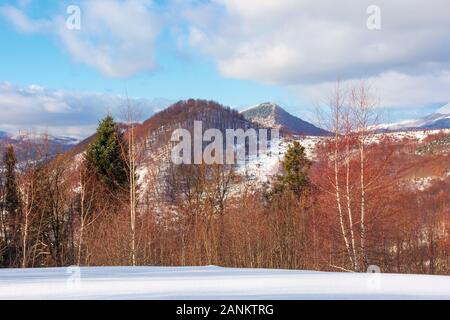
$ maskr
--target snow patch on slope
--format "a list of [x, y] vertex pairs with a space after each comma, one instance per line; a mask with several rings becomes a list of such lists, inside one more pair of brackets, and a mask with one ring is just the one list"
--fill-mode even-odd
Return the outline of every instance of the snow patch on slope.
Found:
[[[305, 148], [306, 156], [313, 161], [315, 157], [315, 148], [317, 144], [329, 138], [325, 137], [315, 136], [302, 136], [291, 139], [282, 138], [277, 146], [271, 146], [266, 154], [250, 157], [245, 164], [238, 166], [236, 171], [239, 175], [244, 176], [249, 179], [251, 183], [261, 183], [268, 182], [279, 173], [280, 165], [289, 146], [293, 141], [297, 141]], [[383, 134], [376, 134], [368, 139], [367, 143], [379, 143], [381, 138], [386, 135], [395, 140], [409, 139], [421, 142], [430, 135], [441, 133], [446, 133], [450, 134], [450, 129], [445, 129], [443, 130], [431, 130], [409, 131], [402, 131]]]
[[246, 163], [238, 167], [237, 173], [248, 178], [250, 181], [259, 182], [268, 182], [279, 173], [280, 165], [289, 146], [293, 141], [297, 141], [305, 148], [306, 156], [312, 160], [314, 157], [314, 149], [318, 142], [324, 139], [323, 137], [313, 136], [305, 136], [303, 137], [298, 137], [294, 139], [281, 139], [277, 145], [272, 145], [265, 154], [250, 157]]

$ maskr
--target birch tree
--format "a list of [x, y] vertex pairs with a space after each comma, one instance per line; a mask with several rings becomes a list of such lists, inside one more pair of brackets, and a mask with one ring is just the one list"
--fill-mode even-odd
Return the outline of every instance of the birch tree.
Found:
[[137, 146], [136, 131], [136, 127], [139, 121], [140, 116], [138, 115], [141, 113], [132, 106], [129, 99], [127, 97], [127, 103], [125, 111], [125, 116], [127, 123], [127, 131], [126, 135], [127, 145], [127, 150], [122, 149], [122, 156], [126, 161], [128, 176], [128, 188], [130, 223], [130, 253], [132, 266], [137, 265], [136, 252], [137, 252], [136, 241], [137, 236], [136, 231], [136, 222], [138, 201], [137, 200], [137, 187], [138, 189], [136, 172], [141, 153], [144, 150], [143, 145], [139, 147]]
[[[340, 233], [352, 271], [362, 271], [363, 266], [367, 267], [369, 263], [366, 245], [367, 227], [367, 165], [366, 152], [367, 146], [370, 142], [370, 136], [374, 134], [374, 126], [377, 120], [377, 101], [374, 97], [370, 87], [363, 81], [346, 91], [338, 82], [333, 90], [331, 98], [327, 105], [326, 120], [327, 128], [333, 135], [325, 141], [331, 154], [325, 155], [323, 159], [325, 163], [332, 159], [331, 171], [332, 177], [323, 185], [321, 190], [333, 195], [338, 218], [338, 222]], [[334, 266], [340, 269], [347, 269], [343, 266]]]
[[361, 253], [365, 267], [368, 267], [369, 263], [366, 247], [366, 213], [366, 206], [367, 202], [366, 193], [367, 184], [366, 177], [366, 146], [370, 138], [374, 133], [374, 128], [378, 121], [379, 116], [377, 110], [378, 104], [378, 100], [374, 98], [370, 87], [365, 81], [361, 81], [359, 84], [351, 89], [350, 100], [350, 104], [354, 118], [358, 143], [359, 155], [360, 177], [360, 226], [359, 230], [360, 234], [360, 247]]

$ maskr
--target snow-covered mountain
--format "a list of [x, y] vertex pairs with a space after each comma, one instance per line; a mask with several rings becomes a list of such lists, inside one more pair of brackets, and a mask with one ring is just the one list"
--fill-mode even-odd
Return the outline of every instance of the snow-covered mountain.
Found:
[[80, 140], [74, 137], [60, 136], [46, 135], [38, 133], [24, 133], [26, 132], [8, 133], [0, 130], [0, 139], [8, 140], [18, 142], [29, 141], [38, 142], [42, 142], [47, 139], [51, 143], [55, 143], [63, 145], [74, 145], [80, 142]]
[[12, 134], [7, 134], [7, 136], [6, 137], [12, 140], [17, 141], [24, 141], [43, 142], [47, 140], [51, 143], [70, 146], [70, 145], [74, 145], [80, 142], [80, 140], [76, 138], [64, 136], [58, 136], [39, 134], [40, 133], [32, 134], [20, 132]]
[[267, 102], [250, 108], [243, 111], [241, 113], [246, 119], [256, 123], [265, 127], [276, 128], [287, 133], [315, 136], [319, 136], [328, 135], [327, 131], [317, 127], [310, 123], [292, 115], [277, 104]]
[[378, 128], [382, 130], [393, 131], [421, 130], [445, 129], [450, 128], [450, 103], [449, 103], [439, 109], [434, 113], [424, 117], [417, 119], [408, 120], [392, 123], [379, 125]]
[[30, 134], [21, 132], [15, 133], [8, 133], [0, 130], [0, 155], [5, 147], [5, 146], [9, 145], [13, 145], [17, 146], [25, 142], [30, 142], [36, 145], [47, 145], [48, 151], [52, 153], [57, 153], [64, 152], [70, 149], [79, 143], [79, 139], [73, 138], [74, 137], [57, 136], [38, 134]]
[[[135, 127], [135, 137], [139, 145], [143, 145], [144, 151], [140, 160], [141, 164], [137, 167], [138, 180], [142, 194], [150, 193], [158, 196], [159, 200], [163, 199], [165, 190], [164, 182], [171, 163], [170, 156], [173, 145], [170, 141], [174, 129], [183, 128], [193, 131], [193, 121], [203, 121], [203, 131], [213, 128], [218, 129], [223, 132], [227, 129], [257, 129], [261, 127], [275, 127], [293, 131], [297, 134], [301, 132], [309, 132], [300, 136], [285, 136], [276, 144], [271, 144], [267, 153], [262, 155], [248, 157], [246, 163], [236, 167], [236, 173], [241, 176], [246, 177], [247, 181], [232, 188], [238, 193], [248, 186], [257, 186], [269, 181], [279, 173], [280, 164], [290, 143], [295, 140], [299, 141], [305, 148], [307, 156], [314, 161], [315, 155], [315, 146], [326, 138], [328, 132], [291, 115], [275, 104], [264, 104], [239, 112], [211, 101], [189, 99], [184, 101], [180, 101], [157, 113]], [[394, 139], [400, 140], [407, 138], [421, 141], [431, 134], [437, 134], [438, 130], [422, 131], [393, 132], [388, 134]], [[70, 149], [70, 153], [75, 157], [84, 152], [95, 135], [94, 134]], [[304, 131], [292, 130], [300, 125]], [[373, 141], [379, 141], [380, 137], [376, 136]]]

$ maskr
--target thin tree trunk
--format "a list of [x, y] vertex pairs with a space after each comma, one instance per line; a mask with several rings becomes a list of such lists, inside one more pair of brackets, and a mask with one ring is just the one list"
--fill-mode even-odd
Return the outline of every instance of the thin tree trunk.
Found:
[[364, 177], [365, 171], [364, 160], [365, 162], [364, 151], [365, 153], [364, 145], [365, 133], [363, 128], [360, 144], [360, 178], [361, 200], [361, 220], [360, 224], [361, 232], [360, 230], [361, 244], [361, 253], [364, 260], [365, 267], [367, 268], [368, 264], [368, 259], [365, 246], [366, 236], [365, 213], [365, 182]]
[[338, 142], [339, 136], [337, 131], [336, 130], [335, 141], [335, 151], [334, 160], [335, 182], [335, 189], [336, 199], [338, 210], [341, 229], [349, 259], [353, 267], [354, 263], [348, 239], [344, 221], [343, 216], [343, 212], [341, 203], [341, 199], [339, 183], [339, 178], [338, 173], [339, 175], [338, 162]]
[[131, 255], [132, 265], [136, 267], [136, 253], [135, 242], [136, 234], [135, 230], [136, 218], [136, 202], [135, 197], [136, 193], [135, 176], [135, 156], [134, 151], [135, 153], [134, 146], [134, 126], [131, 119], [131, 114], [130, 117], [130, 122], [131, 128], [129, 136], [129, 152], [130, 174], [130, 214], [131, 236]]
[[351, 205], [350, 188], [349, 186], [350, 182], [350, 158], [349, 143], [348, 138], [347, 136], [346, 165], [346, 192], [347, 204], [347, 208], [349, 223], [351, 239], [353, 256], [354, 267], [355, 271], [359, 271], [359, 266], [358, 259], [356, 251], [354, 231], [353, 228], [353, 221]]
[[6, 246], [6, 250], [9, 251], [8, 242], [8, 236], [6, 226], [6, 212], [3, 207], [2, 210], [0, 217], [1, 222], [2, 226], [2, 228], [3, 238]]
[[85, 187], [84, 185], [82, 173], [80, 173], [81, 190], [80, 199], [80, 211], [81, 209], [80, 218], [81, 222], [80, 229], [80, 235], [78, 247], [77, 260], [77, 265], [80, 266], [81, 262], [81, 257], [83, 238], [84, 233], [85, 217], [85, 209], [84, 205], [85, 201]]
[[27, 266], [28, 244], [29, 222], [29, 216], [30, 216], [34, 201], [34, 187], [33, 182], [29, 182], [28, 186], [25, 187], [29, 190], [26, 190], [24, 209], [25, 211], [25, 216], [23, 236], [23, 247], [22, 264], [22, 268], [26, 268]]
[[22, 268], [26, 268], [27, 264], [27, 249], [28, 231], [28, 212], [26, 208], [25, 219], [24, 227], [23, 244], [23, 251], [22, 264]]
[[78, 248], [77, 259], [77, 265], [80, 266], [81, 264], [81, 258], [82, 248], [84, 232], [84, 218], [82, 218], [81, 221], [80, 232], [80, 236]]

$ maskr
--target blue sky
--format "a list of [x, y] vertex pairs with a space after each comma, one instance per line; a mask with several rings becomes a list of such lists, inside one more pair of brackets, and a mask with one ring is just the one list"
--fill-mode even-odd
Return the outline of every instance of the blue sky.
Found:
[[[0, 51], [1, 80], [22, 85], [36, 84], [55, 89], [92, 91], [123, 95], [128, 91], [129, 96], [143, 97], [151, 99], [164, 97], [173, 100], [193, 97], [198, 98], [213, 99], [225, 104], [237, 107], [245, 106], [265, 101], [277, 100], [281, 102], [286, 102], [293, 98], [287, 91], [278, 86], [261, 84], [256, 81], [234, 79], [222, 77], [211, 59], [193, 56], [184, 57], [172, 49], [173, 39], [167, 34], [161, 36], [156, 51], [157, 61], [156, 70], [148, 73], [144, 72], [138, 73], [130, 77], [120, 78], [113, 78], [105, 76], [97, 70], [75, 60], [66, 52], [52, 35], [46, 34], [32, 34], [17, 32], [14, 26], [5, 19], [0, 19], [0, 38], [3, 43], [7, 43], [6, 47]], [[49, 13], [62, 8], [54, 5], [56, 1], [44, 1], [31, 7], [27, 10], [35, 17], [45, 16]], [[12, 4], [16, 1], [7, 1]]]
[[[338, 77], [347, 85], [362, 78], [371, 81], [393, 120], [425, 115], [450, 101], [450, 36], [448, 32], [450, 7], [444, 0], [430, 0], [426, 6], [420, 1], [391, 3], [384, 0], [379, 0], [383, 22], [381, 30], [369, 31], [366, 25], [368, 1], [348, 1], [311, 0], [261, 1], [213, 0], [209, 1], [93, 0], [66, 1], [6, 0], [0, 6], [0, 40], [3, 44], [0, 53], [0, 130], [12, 131], [27, 128], [48, 128], [56, 133], [82, 136], [93, 130], [99, 117], [120, 105], [126, 93], [142, 107], [146, 116], [159, 109], [158, 102], [163, 98], [172, 101], [189, 98], [211, 99], [238, 109], [267, 101], [277, 102], [294, 114], [313, 121], [313, 106], [322, 100]], [[77, 4], [81, 10], [81, 30], [67, 30], [67, 5]]]

